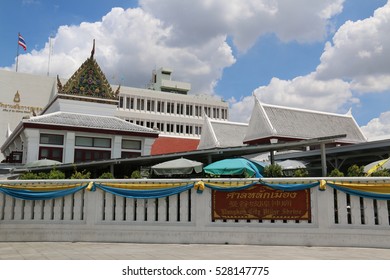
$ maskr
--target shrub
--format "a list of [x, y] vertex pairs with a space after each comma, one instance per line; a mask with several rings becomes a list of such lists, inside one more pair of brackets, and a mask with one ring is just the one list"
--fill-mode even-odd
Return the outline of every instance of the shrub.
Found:
[[31, 172], [27, 172], [25, 173], [21, 175], [20, 175], [19, 179], [22, 180], [34, 180], [39, 179], [38, 176], [38, 174]]
[[296, 169], [294, 172], [293, 176], [296, 177], [308, 177], [309, 173], [308, 172], [305, 168], [298, 168], [300, 169]]
[[364, 167], [362, 166], [359, 167], [359, 166], [355, 164], [351, 166], [350, 166], [347, 171], [347, 176], [350, 177], [363, 177], [364, 175]]
[[282, 168], [280, 165], [276, 164], [272, 164], [267, 166], [264, 168], [264, 177], [270, 177], [274, 178], [279, 177], [283, 177], [283, 173]]
[[114, 177], [112, 173], [110, 172], [104, 172], [106, 173], [102, 173], [99, 177], [99, 179], [114, 179]]
[[382, 169], [378, 170], [372, 173], [370, 176], [375, 177], [390, 177], [390, 171], [387, 169]]
[[[59, 170], [56, 170], [55, 168], [51, 170], [47, 175], [47, 179], [65, 179], [65, 173]], [[41, 179], [43, 179], [42, 177]]]
[[344, 173], [339, 170], [337, 169], [338, 168], [334, 169], [330, 172], [328, 176], [331, 177], [344, 177]]
[[84, 169], [82, 172], [79, 172], [75, 169], [73, 174], [71, 175], [70, 179], [90, 179], [91, 174], [92, 173]]
[[131, 179], [138, 179], [142, 178], [141, 174], [139, 170], [134, 170], [136, 171], [133, 171], [131, 175]]

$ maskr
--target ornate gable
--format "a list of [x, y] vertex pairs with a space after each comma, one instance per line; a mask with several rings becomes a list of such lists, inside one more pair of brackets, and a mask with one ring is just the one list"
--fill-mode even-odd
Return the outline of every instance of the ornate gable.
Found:
[[87, 59], [72, 76], [65, 84], [63, 87], [57, 76], [57, 81], [58, 93], [67, 95], [87, 97], [104, 99], [117, 100], [118, 98], [118, 90], [114, 92], [104, 74], [94, 58], [95, 43], [94, 41], [93, 47], [90, 58]]

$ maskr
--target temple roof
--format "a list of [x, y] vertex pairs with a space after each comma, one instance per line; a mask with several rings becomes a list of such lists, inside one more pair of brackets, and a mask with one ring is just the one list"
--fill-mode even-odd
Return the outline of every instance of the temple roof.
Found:
[[244, 137], [248, 128], [248, 124], [242, 123], [233, 122], [225, 121], [213, 120], [205, 116], [205, 120], [202, 129], [202, 133], [198, 149], [206, 149], [220, 147], [229, 147], [246, 146], [243, 143]]
[[155, 130], [128, 122], [115, 117], [82, 114], [76, 113], [61, 112], [57, 112], [34, 117], [23, 120], [23, 123], [28, 124], [28, 123], [33, 124], [52, 125], [58, 128], [58, 129], [62, 126], [80, 128], [100, 129], [103, 134], [107, 130], [126, 132], [130, 132], [148, 134], [155, 135], [151, 137], [157, 137], [158, 133]]
[[340, 114], [322, 112], [318, 111], [292, 108], [261, 103], [255, 96], [255, 106], [253, 110], [246, 135], [244, 139], [244, 143], [249, 143], [255, 141], [261, 141], [261, 139], [276, 138], [301, 139], [306, 139], [336, 135], [346, 134], [346, 138], [339, 141], [343, 143], [358, 143], [367, 141], [353, 117], [350, 113], [344, 115]]
[[94, 58], [95, 43], [91, 52], [91, 56], [86, 60], [63, 86], [62, 85], [58, 77], [57, 78], [57, 86], [59, 94], [63, 94], [75, 96], [81, 96], [101, 98], [105, 99], [118, 100], [119, 87], [115, 93], [112, 89], [106, 77], [102, 71], [100, 67]]

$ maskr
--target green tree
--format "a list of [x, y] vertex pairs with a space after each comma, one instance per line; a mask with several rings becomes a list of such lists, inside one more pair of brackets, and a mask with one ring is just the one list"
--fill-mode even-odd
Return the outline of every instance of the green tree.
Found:
[[112, 173], [110, 172], [104, 172], [106, 173], [102, 173], [99, 177], [99, 179], [114, 179], [114, 177]]
[[19, 177], [20, 180], [34, 180], [39, 179], [38, 176], [38, 174], [31, 172], [28, 172], [21, 174]]
[[370, 176], [375, 177], [390, 177], [390, 171], [387, 169], [380, 169], [376, 171], [371, 174]]
[[264, 169], [264, 177], [270, 177], [274, 178], [279, 177], [283, 177], [283, 173], [282, 168], [279, 164], [273, 164], [266, 166]]
[[334, 169], [330, 172], [328, 176], [331, 177], [344, 177], [344, 173], [340, 171], [340, 170], [336, 168], [337, 169]]
[[91, 174], [92, 173], [84, 169], [82, 172], [77, 171], [75, 167], [74, 172], [71, 176], [70, 179], [90, 179]]
[[308, 177], [309, 173], [308, 172], [305, 168], [298, 168], [300, 169], [296, 169], [294, 172], [293, 176], [296, 177]]
[[54, 168], [55, 169], [52, 169], [49, 173], [47, 177], [47, 179], [65, 179], [65, 173], [61, 171]]
[[139, 170], [134, 170], [136, 171], [133, 171], [131, 175], [131, 179], [138, 179], [142, 178], [141, 174]]
[[351, 166], [350, 166], [347, 171], [347, 176], [350, 177], [363, 177], [364, 175], [364, 167], [362, 166], [359, 167], [359, 166], [355, 164]]

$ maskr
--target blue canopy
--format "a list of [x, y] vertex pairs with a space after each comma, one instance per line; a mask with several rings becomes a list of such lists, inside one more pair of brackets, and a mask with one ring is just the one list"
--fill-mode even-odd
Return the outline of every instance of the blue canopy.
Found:
[[246, 174], [250, 177], [255, 177], [257, 178], [264, 177], [260, 174], [264, 171], [264, 167], [258, 163], [249, 160], [244, 158], [234, 158], [230, 159], [226, 159], [215, 162], [209, 165], [204, 168], [204, 172], [209, 174], [218, 175], [239, 175]]

